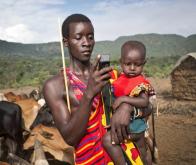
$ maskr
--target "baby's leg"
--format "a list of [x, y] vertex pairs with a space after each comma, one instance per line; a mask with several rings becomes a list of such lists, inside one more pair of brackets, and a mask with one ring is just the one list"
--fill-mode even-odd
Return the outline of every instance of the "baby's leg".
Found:
[[134, 133], [130, 134], [130, 140], [132, 140], [136, 145], [140, 152], [140, 156], [142, 160], [144, 165], [147, 165], [148, 164], [146, 159], [147, 155], [147, 147], [145, 141], [144, 132], [140, 133]]
[[110, 158], [111, 158], [115, 165], [126, 165], [125, 159], [123, 153], [122, 149], [121, 149], [120, 145], [116, 145], [112, 144], [110, 132], [107, 132], [103, 137], [103, 146], [108, 154], [109, 154]]

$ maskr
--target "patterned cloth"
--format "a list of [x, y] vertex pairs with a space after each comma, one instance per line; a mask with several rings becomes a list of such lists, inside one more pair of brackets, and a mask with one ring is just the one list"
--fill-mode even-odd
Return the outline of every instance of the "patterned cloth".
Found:
[[[103, 126], [102, 123], [102, 116], [104, 112], [100, 94], [94, 98], [93, 102], [90, 116], [87, 127], [85, 136], [83, 137], [78, 145], [75, 149], [75, 159], [76, 165], [106, 165], [110, 160], [109, 156], [107, 154], [104, 149], [102, 145], [102, 138], [106, 131]], [[75, 74], [68, 69], [66, 71], [74, 92], [77, 99], [80, 100], [86, 88], [86, 86], [81, 80], [77, 78]]]
[[[106, 133], [106, 129], [104, 127], [106, 124], [106, 119], [104, 106], [100, 95], [99, 95], [95, 97], [93, 101], [92, 108], [89, 120], [87, 126], [86, 134], [85, 135], [81, 140], [77, 147], [75, 149], [75, 161], [76, 165], [113, 165], [113, 163], [104, 149], [102, 145], [102, 138], [105, 133]], [[139, 156], [139, 152], [132, 142], [128, 142], [122, 146], [123, 149], [127, 159], [128, 159], [128, 165], [143, 165], [143, 164]], [[82, 97], [83, 93], [86, 89], [86, 85], [79, 79], [77, 77], [74, 73], [69, 70], [71, 69], [67, 69], [66, 72], [75, 94], [76, 97], [79, 101]]]

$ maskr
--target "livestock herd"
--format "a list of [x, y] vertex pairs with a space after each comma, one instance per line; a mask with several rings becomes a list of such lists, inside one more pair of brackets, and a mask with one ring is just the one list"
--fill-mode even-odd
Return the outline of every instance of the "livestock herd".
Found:
[[[29, 95], [23, 94], [17, 95], [12, 92], [4, 93], [0, 93], [0, 165], [4, 165], [4, 164], [3, 161], [12, 165], [29, 165], [33, 164], [38, 165], [42, 165], [55, 164], [57, 160], [57, 164], [74, 164], [74, 148], [65, 143], [65, 142], [56, 127], [50, 110], [44, 100], [42, 96], [38, 90], [33, 90]], [[158, 152], [155, 139], [154, 128], [154, 118], [152, 114], [152, 120], [153, 138], [152, 140], [149, 135], [145, 138], [150, 142], [149, 148], [152, 153], [151, 155], [155, 163], [158, 158]]]
[[0, 164], [2, 164], [2, 161], [8, 162], [11, 164], [41, 164], [37, 163], [44, 160], [47, 164], [48, 162], [45, 158], [44, 153], [47, 153], [47, 155], [50, 155], [50, 160], [54, 159], [72, 164], [74, 160], [73, 153], [73, 148], [65, 143], [55, 126], [52, 115], [49, 109], [41, 95], [38, 90], [33, 90], [29, 95], [29, 96], [25, 94], [17, 95], [12, 92], [4, 93], [0, 93]]

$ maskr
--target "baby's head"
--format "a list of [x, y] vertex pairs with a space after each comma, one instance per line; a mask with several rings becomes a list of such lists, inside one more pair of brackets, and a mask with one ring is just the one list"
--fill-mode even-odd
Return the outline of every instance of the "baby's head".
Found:
[[122, 69], [125, 75], [129, 77], [133, 77], [137, 76], [141, 74], [143, 70], [143, 67], [146, 61], [146, 49], [143, 43], [142, 43], [138, 41], [128, 41], [124, 43], [121, 48], [121, 56], [120, 61]]

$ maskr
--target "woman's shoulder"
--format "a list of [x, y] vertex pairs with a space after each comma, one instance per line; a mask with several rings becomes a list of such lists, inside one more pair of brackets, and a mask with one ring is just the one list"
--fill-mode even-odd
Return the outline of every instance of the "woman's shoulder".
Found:
[[58, 73], [58, 74], [55, 75], [49, 78], [45, 81], [43, 86], [44, 88], [45, 89], [50, 90], [48, 89], [60, 88], [63, 84], [63, 76], [62, 75]]

